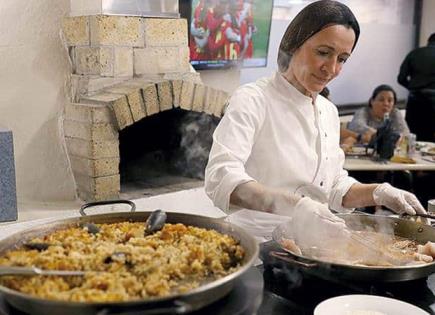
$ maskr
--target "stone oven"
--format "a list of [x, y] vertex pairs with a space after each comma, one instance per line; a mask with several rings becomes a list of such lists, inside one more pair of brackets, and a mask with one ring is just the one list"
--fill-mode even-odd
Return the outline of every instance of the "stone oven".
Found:
[[[153, 194], [170, 190], [182, 189], [183, 178], [201, 178], [201, 173], [205, 165], [203, 151], [209, 149], [212, 133], [222, 114], [227, 97], [227, 93], [202, 84], [199, 75], [190, 66], [186, 19], [176, 18], [146, 18], [134, 16], [91, 15], [64, 18], [62, 32], [71, 64], [70, 101], [65, 108], [63, 124], [67, 150], [79, 197], [87, 201], [118, 198], [121, 191], [121, 184], [126, 181], [125, 187], [139, 188], [141, 181], [148, 190], [142, 194]], [[157, 183], [150, 180], [156, 177], [156, 171], [168, 169], [170, 175], [157, 177], [175, 181]], [[185, 180], [188, 186], [196, 183]], [[175, 176], [171, 175], [174, 170], [179, 172]], [[128, 197], [138, 197], [136, 192]]]

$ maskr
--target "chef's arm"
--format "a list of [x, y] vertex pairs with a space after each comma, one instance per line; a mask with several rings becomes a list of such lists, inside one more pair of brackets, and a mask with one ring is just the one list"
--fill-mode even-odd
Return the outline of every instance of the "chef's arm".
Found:
[[267, 187], [255, 181], [251, 181], [238, 185], [230, 195], [230, 203], [237, 206], [244, 208], [268, 212], [273, 212], [283, 206], [287, 208], [295, 205], [301, 198], [300, 196], [290, 193], [287, 191]]
[[[253, 181], [238, 185], [230, 197], [230, 201], [242, 207], [252, 209], [273, 213], [282, 216], [288, 216], [292, 218], [291, 222], [292, 234], [299, 239], [303, 239], [302, 245], [308, 247], [323, 242], [325, 237], [340, 238], [348, 237], [349, 232], [346, 228], [345, 222], [331, 212], [327, 205], [318, 202], [308, 197], [299, 196], [282, 189], [270, 188]], [[308, 237], [306, 232], [308, 227], [317, 231]], [[260, 230], [262, 228], [261, 223], [257, 223]]]
[[372, 206], [376, 205], [376, 204], [373, 198], [373, 190], [380, 184], [368, 184], [354, 183], [350, 188], [343, 198], [342, 203], [343, 208], [356, 208], [361, 207]]

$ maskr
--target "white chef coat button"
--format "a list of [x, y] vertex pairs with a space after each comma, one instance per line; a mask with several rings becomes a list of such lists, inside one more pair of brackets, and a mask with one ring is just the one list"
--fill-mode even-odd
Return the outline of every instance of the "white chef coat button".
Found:
[[320, 186], [323, 186], [323, 181], [321, 181], [320, 184]]
[[328, 160], [328, 157], [326, 157], [326, 160]]
[[325, 137], [327, 137], [327, 133], [325, 131]]

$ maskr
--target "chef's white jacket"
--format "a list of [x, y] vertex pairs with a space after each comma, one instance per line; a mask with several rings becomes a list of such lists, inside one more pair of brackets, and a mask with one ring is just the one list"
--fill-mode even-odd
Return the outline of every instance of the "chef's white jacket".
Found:
[[[344, 154], [339, 145], [339, 132], [340, 124], [337, 109], [330, 101], [318, 95], [313, 106], [312, 99], [302, 94], [278, 72], [270, 78], [261, 79], [256, 82], [245, 85], [236, 90], [230, 99], [227, 110], [213, 135], [213, 142], [205, 175], [205, 190], [215, 205], [226, 212], [230, 212], [229, 205], [230, 195], [238, 185], [251, 181], [256, 181], [266, 186], [278, 188], [309, 197], [323, 203], [327, 203], [331, 209], [342, 212], [350, 211], [342, 206], [342, 198], [356, 181], [343, 168]], [[258, 217], [270, 216], [270, 214], [244, 211], [243, 217], [251, 221]]]

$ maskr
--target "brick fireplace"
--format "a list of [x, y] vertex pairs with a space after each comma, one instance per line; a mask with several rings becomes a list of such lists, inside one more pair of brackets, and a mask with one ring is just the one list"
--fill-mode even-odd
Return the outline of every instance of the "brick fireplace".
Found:
[[[176, 117], [180, 117], [180, 127], [187, 120], [195, 117], [200, 121], [209, 123], [214, 127], [222, 115], [227, 93], [202, 84], [199, 75], [190, 67], [187, 31], [187, 23], [184, 19], [150, 18], [123, 16], [91, 15], [64, 18], [62, 32], [71, 64], [70, 101], [65, 107], [63, 126], [66, 146], [79, 197], [85, 201], [105, 200], [119, 197], [121, 190], [121, 178], [120, 167], [122, 155], [120, 149], [125, 134], [134, 129], [146, 130], [146, 134], [137, 133], [137, 146], [144, 146], [144, 141], [158, 137], [149, 127], [137, 127], [151, 122], [160, 126], [177, 123]], [[143, 168], [151, 168], [155, 166], [145, 164]], [[168, 125], [163, 130], [172, 127]]]

